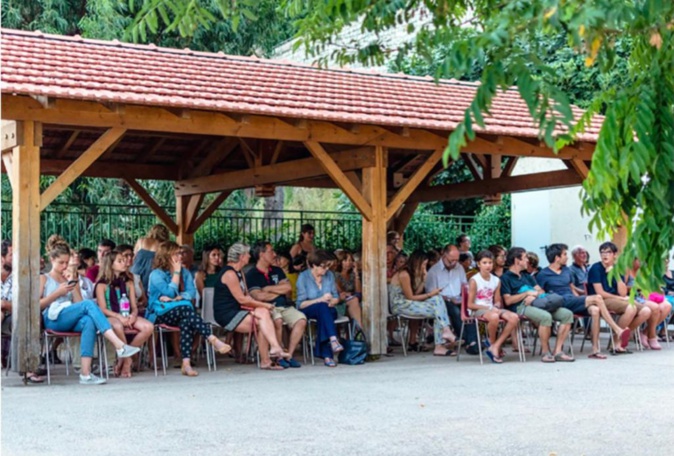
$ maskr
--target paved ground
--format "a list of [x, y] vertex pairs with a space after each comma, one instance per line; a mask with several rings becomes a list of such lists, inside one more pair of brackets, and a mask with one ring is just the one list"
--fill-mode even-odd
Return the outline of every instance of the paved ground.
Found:
[[130, 381], [114, 379], [100, 387], [78, 386], [75, 377], [58, 373], [52, 386], [22, 386], [15, 374], [2, 378], [2, 455], [125, 454], [250, 455], [380, 455], [668, 455], [674, 452], [672, 425], [674, 421], [674, 348], [667, 350], [612, 357], [605, 361], [590, 360], [580, 354], [577, 363], [546, 365], [533, 360], [521, 365], [512, 354], [504, 365], [480, 364], [476, 357], [464, 357], [461, 362], [417, 353], [405, 359], [401, 354], [362, 366], [331, 369], [317, 366], [279, 372], [262, 372], [226, 361], [212, 374], [203, 367], [198, 378], [183, 378], [176, 369], [160, 379], [145, 371]]

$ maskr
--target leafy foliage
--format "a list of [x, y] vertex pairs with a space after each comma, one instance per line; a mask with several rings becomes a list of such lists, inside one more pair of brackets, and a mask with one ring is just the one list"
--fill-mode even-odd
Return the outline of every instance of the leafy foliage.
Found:
[[[482, 126], [497, 92], [514, 86], [526, 103], [541, 138], [555, 150], [570, 143], [596, 113], [606, 112], [589, 177], [584, 184], [584, 210], [593, 215], [591, 225], [601, 236], [614, 234], [622, 225], [627, 229], [628, 243], [615, 271], [624, 271], [637, 255], [642, 261], [642, 271], [636, 283], [644, 289], [657, 289], [663, 272], [663, 258], [674, 243], [674, 206], [671, 202], [674, 192], [674, 3], [655, 0], [626, 1], [540, 0], [499, 2], [492, 0], [427, 1], [423, 0], [287, 0], [291, 12], [308, 11], [308, 15], [298, 20], [299, 44], [313, 57], [335, 43], [340, 31], [347, 25], [361, 20], [363, 31], [372, 32], [374, 39], [334, 51], [329, 58], [343, 64], [358, 63], [381, 65], [387, 56], [395, 54], [399, 64], [410, 51], [432, 63], [435, 50], [442, 49], [434, 65], [436, 76], [451, 74], [464, 79], [482, 67], [475, 98], [465, 112], [463, 121], [450, 136], [445, 161], [457, 157], [462, 147], [475, 137], [474, 125]], [[588, 111], [579, 119], [574, 117], [571, 108], [573, 93], [569, 93], [567, 80], [559, 78], [560, 69], [571, 73], [581, 63], [594, 72], [585, 81], [591, 90], [582, 90], [589, 95], [583, 102]], [[433, 20], [417, 30], [416, 39], [398, 49], [388, 49], [377, 33], [410, 21], [417, 14], [429, 14]], [[547, 58], [550, 40], [559, 40], [570, 57], [562, 68]], [[610, 84], [618, 76], [622, 84]]]

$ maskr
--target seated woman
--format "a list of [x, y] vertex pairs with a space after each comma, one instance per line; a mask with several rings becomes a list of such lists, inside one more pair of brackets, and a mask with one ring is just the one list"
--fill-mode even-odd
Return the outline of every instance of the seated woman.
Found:
[[[475, 258], [479, 272], [469, 280], [468, 307], [474, 317], [481, 317], [487, 320], [487, 330], [490, 346], [485, 353], [495, 363], [503, 363], [501, 346], [517, 327], [520, 318], [513, 312], [502, 309], [502, 304], [500, 292], [500, 279], [491, 273], [494, 260], [493, 254], [488, 249], [479, 252]], [[501, 319], [506, 321], [505, 327], [497, 339], [497, 332]]]
[[298, 242], [291, 247], [290, 253], [293, 259], [299, 257], [303, 257], [305, 260], [309, 253], [313, 252], [316, 248], [314, 244], [314, 240], [315, 232], [314, 227], [310, 224], [303, 224], [301, 227], [301, 231]]
[[160, 244], [169, 240], [169, 231], [167, 227], [161, 224], [155, 224], [149, 231], [147, 236], [139, 238], [134, 248], [134, 262], [130, 270], [132, 273], [140, 276], [142, 285], [149, 296], [149, 277], [152, 271], [154, 258], [157, 250]]
[[341, 301], [345, 303], [349, 317], [357, 322], [360, 327], [362, 327], [362, 314], [361, 303], [362, 293], [361, 282], [358, 268], [352, 253], [347, 250], [342, 250], [337, 256], [336, 281], [337, 289]]
[[195, 276], [195, 282], [197, 290], [201, 297], [203, 294], [203, 289], [207, 287], [211, 288], [215, 286], [219, 277], [219, 272], [222, 267], [223, 252], [218, 246], [207, 246], [202, 253], [202, 261], [198, 271]]
[[[95, 288], [96, 300], [103, 313], [108, 319], [114, 331], [120, 339], [126, 340], [125, 330], [130, 329], [138, 331], [129, 345], [140, 348], [151, 336], [155, 326], [147, 320], [138, 316], [138, 309], [135, 289], [131, 275], [128, 271], [129, 266], [122, 250], [116, 248], [103, 258], [100, 269], [98, 281]], [[125, 378], [131, 378], [132, 358], [119, 359], [114, 369], [115, 376]], [[124, 315], [120, 304], [124, 296], [129, 302], [130, 306], [128, 315]]]
[[65, 275], [70, 259], [71, 250], [63, 238], [57, 235], [52, 235], [47, 241], [47, 250], [51, 263], [51, 272], [40, 276], [40, 307], [43, 312], [43, 316], [45, 327], [50, 330], [64, 332], [72, 331], [81, 333], [80, 343], [81, 361], [80, 384], [90, 385], [103, 384], [106, 380], [98, 377], [91, 372], [91, 366], [97, 330], [112, 343], [119, 358], [128, 358], [139, 352], [138, 348], [127, 345], [114, 333], [108, 321], [94, 301], [82, 299], [78, 279], [68, 280]]
[[423, 293], [427, 270], [427, 257], [425, 253], [419, 250], [412, 253], [406, 265], [392, 277], [389, 289], [389, 297], [393, 314], [409, 316], [434, 318], [435, 356], [452, 356], [457, 353], [444, 347], [445, 342], [454, 343], [456, 338], [451, 329], [446, 307], [444, 302], [440, 295], [440, 288]]
[[133, 251], [133, 246], [126, 244], [117, 245], [117, 250], [121, 252], [125, 260], [127, 267], [127, 274], [132, 277], [136, 299], [136, 303], [138, 310], [138, 316], [144, 316], [147, 305], [147, 296], [146, 291], [141, 282], [140, 276], [136, 274], [131, 273], [130, 270], [133, 264], [135, 255]]
[[342, 351], [343, 347], [338, 341], [336, 328], [334, 321], [338, 316], [335, 306], [340, 301], [336, 286], [334, 276], [329, 271], [331, 256], [327, 251], [317, 250], [308, 255], [307, 259], [308, 269], [300, 274], [297, 283], [297, 306], [308, 318], [316, 320], [317, 326], [316, 344], [314, 350], [314, 355], [323, 359], [326, 367], [336, 367], [334, 359], [335, 355]]
[[[651, 310], [651, 317], [647, 320], [645, 330], [640, 332], [640, 342], [644, 348], [649, 348], [653, 350], [661, 350], [662, 348], [658, 340], [656, 333], [658, 325], [665, 322], [669, 316], [672, 310], [672, 304], [662, 295], [658, 293], [643, 292], [642, 290], [638, 290], [636, 296], [636, 302], [642, 304]], [[625, 281], [629, 289], [635, 286], [636, 277], [639, 272], [641, 265], [639, 259], [633, 260], [633, 267], [627, 272]]]
[[[234, 243], [227, 252], [227, 265], [223, 267], [215, 284], [213, 306], [215, 321], [227, 331], [247, 334], [251, 332], [252, 324], [256, 325], [259, 331], [257, 340], [260, 356], [260, 368], [264, 370], [283, 370], [283, 367], [272, 363], [272, 358], [291, 358], [291, 354], [284, 351], [278, 341], [274, 324], [270, 312], [274, 309], [274, 305], [256, 300], [249, 295], [242, 270], [250, 261], [250, 247], [242, 243]], [[242, 306], [253, 308], [245, 311]]]
[[195, 334], [197, 332], [207, 339], [214, 347], [218, 353], [224, 354], [230, 351], [231, 347], [220, 340], [212, 333], [211, 326], [205, 323], [195, 311], [192, 302], [196, 292], [190, 272], [182, 266], [182, 252], [180, 246], [170, 240], [160, 244], [154, 259], [154, 269], [151, 273], [149, 279], [149, 299], [146, 317], [149, 321], [158, 324], [163, 324], [180, 328], [180, 351], [182, 355], [181, 374], [188, 376], [197, 376], [198, 372], [191, 367], [190, 356]]

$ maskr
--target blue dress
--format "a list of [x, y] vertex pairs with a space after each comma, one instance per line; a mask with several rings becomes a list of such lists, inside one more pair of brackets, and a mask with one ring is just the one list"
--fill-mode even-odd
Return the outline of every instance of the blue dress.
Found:
[[140, 276], [143, 287], [147, 293], [149, 289], [149, 277], [153, 267], [152, 267], [155, 255], [155, 252], [144, 249], [140, 249], [135, 255], [134, 262], [130, 270], [134, 274]]

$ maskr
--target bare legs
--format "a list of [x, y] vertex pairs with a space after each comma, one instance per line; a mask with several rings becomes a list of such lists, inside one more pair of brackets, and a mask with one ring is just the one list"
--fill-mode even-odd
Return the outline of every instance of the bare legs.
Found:
[[245, 333], [251, 332], [253, 324], [256, 324], [258, 329], [262, 336], [258, 338], [258, 346], [260, 354], [260, 364], [261, 368], [269, 368], [271, 365], [271, 357], [280, 357], [289, 358], [291, 355], [283, 350], [277, 339], [275, 326], [270, 313], [267, 309], [260, 308], [256, 308], [236, 327], [236, 332]]

